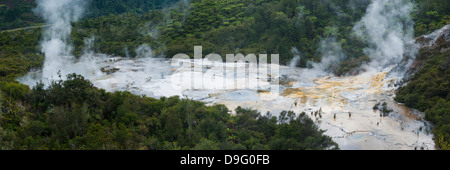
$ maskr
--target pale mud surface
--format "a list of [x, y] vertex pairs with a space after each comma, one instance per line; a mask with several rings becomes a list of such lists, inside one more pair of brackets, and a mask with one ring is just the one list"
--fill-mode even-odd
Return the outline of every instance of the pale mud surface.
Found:
[[[135, 94], [153, 97], [172, 96], [176, 95], [186, 98], [202, 101], [209, 105], [218, 104], [225, 104], [231, 111], [240, 106], [259, 110], [263, 114], [268, 111], [277, 116], [282, 110], [291, 110], [298, 114], [305, 111], [316, 122], [322, 130], [326, 130], [325, 134], [331, 136], [341, 149], [378, 150], [403, 149], [407, 150], [420, 149], [430, 150], [435, 149], [430, 124], [423, 120], [423, 113], [408, 108], [393, 101], [395, 87], [394, 83], [399, 78], [390, 78], [388, 72], [364, 73], [358, 76], [340, 77], [334, 77], [325, 75], [317, 76], [312, 70], [292, 68], [281, 65], [279, 74], [270, 74], [270, 77], [275, 78], [284, 77], [280, 82], [279, 94], [271, 90], [270, 82], [255, 71], [250, 69], [250, 73], [256, 73], [257, 78], [246, 82], [247, 87], [259, 87], [237, 90], [232, 89], [243, 83], [235, 80], [244, 80], [250, 75], [236, 75], [234, 79], [223, 76], [222, 70], [211, 67], [195, 70], [193, 74], [188, 74], [190, 67], [173, 68], [167, 59], [149, 58], [133, 59], [119, 58], [98, 57], [94, 59], [98, 69], [95, 74], [89, 74], [83, 75], [92, 81], [95, 86], [110, 91], [129, 91]], [[201, 89], [193, 90], [186, 88], [177, 79], [191, 77], [194, 83], [200, 82], [209, 87], [225, 82], [230, 90], [218, 89]], [[32, 86], [40, 79], [39, 72], [32, 72], [18, 81]], [[375, 104], [387, 102], [388, 107], [394, 111], [387, 116], [382, 116], [379, 111], [372, 110]], [[246, 66], [240, 65], [227, 65], [225, 71]], [[208, 79], [198, 79], [198, 75], [209, 71]], [[207, 81], [212, 78], [221, 81]], [[97, 74], [100, 69], [105, 73]]]
[[[341, 149], [351, 150], [355, 149], [360, 150], [406, 150], [419, 149], [432, 150], [436, 148], [432, 139], [430, 123], [423, 120], [423, 114], [416, 110], [410, 109], [403, 105], [392, 100], [395, 88], [393, 79], [386, 78], [387, 72], [381, 72], [372, 74], [366, 73], [361, 75], [341, 78], [328, 76], [313, 79], [312, 83], [307, 83], [297, 80], [297, 82], [291, 83], [293, 87], [285, 87], [278, 99], [274, 101], [260, 101], [238, 102], [230, 100], [221, 100], [216, 103], [224, 104], [232, 108], [242, 105], [257, 109], [263, 112], [270, 111], [274, 113], [278, 113], [283, 110], [291, 110], [297, 113], [304, 112], [317, 122], [321, 129], [326, 130], [325, 134], [331, 136], [334, 141], [338, 143]], [[373, 110], [374, 104], [386, 102], [388, 107], [393, 110], [388, 116], [384, 116], [377, 110]]]

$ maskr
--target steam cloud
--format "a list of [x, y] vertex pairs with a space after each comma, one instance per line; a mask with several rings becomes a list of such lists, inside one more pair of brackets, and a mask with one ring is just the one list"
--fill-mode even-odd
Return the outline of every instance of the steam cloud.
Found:
[[[37, 6], [35, 12], [41, 15], [47, 23], [51, 25], [45, 32], [43, 40], [41, 42], [41, 50], [45, 55], [45, 59], [42, 72], [42, 80], [47, 84], [52, 80], [58, 78], [58, 74], [62, 75], [62, 79], [66, 75], [74, 72], [86, 76], [93, 73], [96, 67], [94, 62], [90, 62], [91, 55], [85, 55], [77, 60], [72, 54], [73, 48], [70, 43], [70, 36], [72, 29], [71, 23], [79, 20], [83, 15], [87, 2], [86, 0], [36, 0]], [[92, 40], [86, 38], [87, 43], [91, 44]], [[87, 50], [83, 51], [88, 54]]]
[[142, 45], [138, 47], [135, 51], [137, 56], [135, 57], [142, 58], [152, 58], [154, 55], [152, 49], [146, 44], [142, 44]]
[[[369, 45], [362, 51], [372, 60], [367, 64], [360, 67], [368, 72], [372, 72], [388, 71], [390, 75], [401, 78], [404, 77], [407, 69], [411, 64], [418, 52], [418, 47], [415, 43], [414, 36], [414, 23], [410, 15], [413, 9], [413, 4], [408, 0], [372, 0], [370, 4], [367, 8], [366, 13], [358, 23], [353, 27], [353, 33]], [[319, 77], [329, 75], [338, 65], [342, 61], [347, 57], [341, 46], [341, 42], [334, 36], [329, 36], [321, 41], [318, 51], [322, 58], [320, 62], [316, 62], [308, 61], [307, 65], [311, 68], [305, 69], [300, 77], [303, 80], [309, 80], [313, 77]], [[351, 8], [357, 8], [368, 4], [368, 0], [360, 1], [356, 1], [352, 0], [349, 4]], [[295, 56], [288, 65], [292, 67], [296, 65], [299, 59], [297, 49], [290, 50]]]
[[[366, 14], [353, 28], [354, 33], [370, 45], [364, 49], [364, 53], [370, 57], [372, 62], [365, 66], [366, 70], [381, 71], [392, 66], [402, 66], [403, 68], [409, 65], [417, 52], [417, 48], [415, 48], [413, 33], [413, 22], [410, 16], [413, 6], [409, 0], [373, 0], [367, 9]], [[81, 74], [87, 78], [102, 74], [98, 67], [92, 59], [93, 52], [89, 48], [93, 44], [94, 37], [85, 39], [88, 48], [84, 50], [84, 55], [77, 60], [72, 54], [73, 47], [70, 43], [70, 35], [72, 28], [71, 23], [80, 20], [88, 2], [84, 0], [37, 0], [37, 7], [34, 11], [40, 14], [51, 27], [45, 31], [44, 37], [41, 43], [42, 51], [45, 55], [45, 60], [42, 72], [42, 80], [49, 81], [57, 78], [59, 73], [63, 76], [67, 74], [74, 73]], [[334, 37], [328, 37], [322, 41], [318, 50], [322, 57], [321, 63], [307, 63], [313, 68], [305, 72], [311, 72], [318, 76], [330, 74], [327, 70], [334, 67], [346, 57], [342, 50], [340, 42]], [[148, 58], [154, 55], [152, 49], [145, 44], [136, 49], [137, 58]], [[150, 23], [140, 31], [146, 34], [159, 32], [156, 25]], [[189, 15], [189, 7], [187, 1], [180, 1], [176, 6], [184, 10], [185, 16]], [[292, 67], [295, 67], [300, 59], [300, 53], [295, 48], [292, 51], [296, 57], [288, 64]], [[174, 7], [168, 9], [178, 9]], [[303, 15], [301, 11], [299, 15]]]
[[[370, 46], [364, 49], [364, 53], [370, 57], [371, 61], [365, 68], [366, 70], [379, 71], [390, 68], [393, 66], [400, 66], [404, 67], [409, 65], [417, 52], [417, 48], [414, 48], [414, 23], [410, 16], [414, 5], [409, 0], [373, 0], [372, 4], [370, 4], [364, 17], [354, 26], [353, 30], [357, 36], [366, 41]], [[399, 70], [400, 72], [405, 70]]]
[[327, 70], [337, 67], [338, 64], [346, 58], [346, 55], [342, 52], [341, 42], [338, 42], [336, 37], [330, 37], [321, 41], [318, 51], [319, 51], [322, 57], [321, 62], [319, 63], [308, 63], [313, 66], [314, 69], [323, 70], [327, 72], [330, 72]]
[[297, 48], [293, 47], [291, 50], [291, 51], [294, 55], [294, 57], [289, 63], [289, 67], [293, 68], [297, 67], [298, 64], [301, 58], [300, 57], [300, 53]]

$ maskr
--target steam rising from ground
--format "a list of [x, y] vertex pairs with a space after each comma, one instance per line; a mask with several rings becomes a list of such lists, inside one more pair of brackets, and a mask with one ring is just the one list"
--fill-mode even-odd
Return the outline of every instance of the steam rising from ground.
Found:
[[[332, 69], [336, 68], [340, 62], [344, 60], [346, 56], [342, 50], [341, 43], [336, 40], [336, 37], [330, 37], [321, 41], [321, 43], [318, 50], [322, 58], [320, 62], [314, 62], [308, 61], [307, 65], [311, 68], [307, 69], [303, 69], [305, 70], [295, 78], [299, 80], [311, 82], [313, 79], [326, 76], [332, 74]], [[290, 51], [294, 54], [294, 58], [290, 61], [289, 65], [292, 69], [297, 65], [300, 60], [300, 53], [295, 47]]]
[[[394, 65], [401, 64], [405, 66], [409, 65], [417, 52], [417, 48], [414, 48], [414, 23], [410, 15], [412, 11], [413, 7], [412, 3], [408, 0], [373, 0], [372, 4], [370, 4], [366, 12], [366, 15], [354, 26], [353, 30], [357, 36], [366, 41], [370, 46], [364, 49], [364, 53], [370, 57], [372, 61], [364, 68], [370, 71], [381, 71]], [[402, 68], [400, 72], [404, 71]]]
[[[37, 8], [33, 10], [43, 17], [50, 26], [44, 33], [43, 39], [41, 41], [41, 50], [45, 55], [45, 60], [41, 71], [36, 72], [32, 72], [18, 79], [23, 83], [34, 87], [36, 81], [41, 81], [47, 86], [54, 80], [60, 79], [65, 79], [65, 75], [73, 73], [80, 74], [91, 81], [106, 76], [105, 71], [110, 71], [104, 66], [104, 62], [108, 60], [111, 56], [95, 53], [92, 49], [95, 37], [86, 37], [84, 41], [85, 45], [82, 56], [78, 58], [72, 55], [73, 47], [71, 43], [70, 36], [72, 29], [71, 23], [76, 22], [82, 18], [87, 6], [88, 1], [84, 0], [36, 0]], [[164, 8], [163, 13], [166, 14], [166, 22], [172, 19], [169, 14], [171, 10], [176, 10], [183, 13], [182, 23], [189, 14], [189, 0], [183, 0], [171, 6]], [[138, 29], [141, 34], [150, 36], [153, 38], [159, 38], [159, 30], [156, 24], [149, 23]], [[151, 58], [155, 55], [153, 51], [148, 45], [144, 44], [136, 49], [136, 58]], [[148, 63], [153, 66], [158, 63], [156, 60]], [[127, 58], [130, 57], [127, 52]], [[125, 48], [126, 52], [129, 49]]]
[[135, 51], [137, 55], [138, 58], [148, 58], [153, 56], [153, 50], [146, 44], [142, 44], [144, 45], [139, 46]]
[[330, 37], [323, 40], [322, 39], [320, 46], [318, 50], [321, 54], [322, 58], [320, 63], [311, 63], [314, 69], [324, 70], [328, 71], [328, 69], [331, 69], [335, 67], [342, 61], [346, 58], [346, 56], [343, 52], [342, 50], [341, 43], [337, 41], [337, 37]]
[[289, 63], [289, 67], [294, 68], [298, 66], [296, 65], [298, 65], [301, 58], [300, 55], [300, 53], [297, 48], [293, 47], [291, 50], [291, 51], [294, 55], [294, 57]]
[[[42, 43], [42, 50], [45, 54], [46, 59], [42, 73], [42, 78], [25, 77], [21, 82], [32, 86], [38, 80], [50, 81], [58, 78], [58, 70], [62, 76], [75, 72], [87, 78], [96, 86], [111, 91], [127, 91], [152, 97], [171, 96], [177, 95], [190, 98], [212, 104], [224, 104], [232, 110], [238, 106], [242, 106], [256, 108], [261, 111], [270, 111], [277, 114], [282, 110], [292, 110], [297, 113], [308, 112], [327, 132], [344, 149], [411, 149], [418, 146], [433, 149], [432, 135], [420, 131], [425, 123], [412, 116], [409, 109], [402, 109], [389, 98], [393, 93], [392, 78], [388, 78], [386, 68], [405, 65], [413, 59], [415, 49], [412, 30], [413, 23], [409, 15], [413, 5], [405, 0], [400, 1], [376, 0], [368, 7], [366, 15], [353, 29], [358, 36], [368, 42], [369, 46], [365, 49], [365, 53], [372, 58], [372, 62], [364, 67], [369, 71], [360, 75], [345, 77], [332, 77], [328, 69], [334, 67], [346, 57], [337, 38], [330, 36], [322, 41], [318, 50], [323, 59], [318, 63], [308, 63], [311, 69], [301, 69], [295, 68], [301, 58], [301, 53], [294, 47], [291, 52], [296, 56], [290, 63], [290, 67], [280, 66], [280, 74], [269, 76], [274, 79], [283, 77], [281, 85], [282, 95], [274, 94], [267, 90], [246, 89], [242, 90], [202, 90], [176, 89], [172, 87], [171, 76], [183, 76], [185, 72], [191, 70], [192, 66], [188, 65], [183, 69], [175, 70], [171, 68], [170, 61], [162, 58], [154, 58], [154, 53], [152, 48], [145, 44], [138, 47], [135, 51], [137, 55], [135, 59], [116, 57], [94, 53], [90, 48], [95, 37], [85, 38], [85, 44], [84, 55], [78, 59], [71, 55], [72, 48], [69, 38], [71, 30], [70, 22], [75, 22], [81, 18], [85, 4], [84, 0], [37, 0], [38, 6], [36, 11], [42, 15], [51, 26], [45, 33]], [[378, 112], [372, 110], [373, 106], [378, 100], [385, 101], [395, 110], [389, 117], [378, 116]], [[145, 34], [157, 35], [158, 30], [152, 26], [145, 30], [151, 30]], [[276, 95], [276, 100], [264, 101], [261, 96]], [[198, 73], [205, 71], [214, 71], [214, 67], [206, 68], [201, 68]], [[321, 112], [319, 118], [311, 115], [317, 110]], [[220, 70], [216, 70], [219, 79], [221, 74]], [[235, 77], [247, 77], [246, 73]]]
[[[353, 27], [354, 34], [369, 45], [363, 50], [364, 54], [370, 57], [371, 62], [360, 67], [365, 71], [374, 74], [378, 72], [385, 71], [389, 72], [389, 76], [400, 78], [404, 76], [407, 69], [414, 60], [419, 48], [415, 43], [414, 34], [414, 23], [410, 15], [413, 9], [413, 4], [408, 0], [373, 0], [371, 4], [367, 7], [366, 13], [358, 23]], [[307, 62], [311, 69], [305, 70], [303, 74], [298, 77], [301, 79], [310, 80], [311, 77], [322, 77], [331, 74], [333, 69], [336, 69], [339, 63], [346, 59], [346, 54], [342, 51], [341, 42], [334, 36], [330, 36], [323, 39], [320, 44], [318, 51], [321, 57], [321, 62]], [[293, 52], [296, 57], [291, 61], [290, 66], [292, 67], [298, 59], [296, 50], [293, 48]], [[362, 6], [352, 1], [350, 5]], [[368, 2], [360, 2], [364, 4]]]
[[[91, 62], [91, 57], [87, 51], [87, 49], [84, 50], [86, 54], [78, 59], [72, 55], [73, 47], [70, 43], [70, 36], [72, 29], [71, 23], [77, 21], [82, 18], [87, 2], [84, 0], [36, 0], [37, 6], [35, 12], [42, 16], [47, 23], [51, 25], [45, 32], [43, 40], [41, 42], [41, 50], [45, 55], [45, 59], [43, 67], [41, 80], [48, 85], [51, 80], [57, 79], [59, 75], [63, 76], [74, 72], [80, 74], [89, 78], [92, 75], [102, 74], [97, 68], [94, 62]], [[89, 39], [86, 39], [85, 42], [93, 42]]]

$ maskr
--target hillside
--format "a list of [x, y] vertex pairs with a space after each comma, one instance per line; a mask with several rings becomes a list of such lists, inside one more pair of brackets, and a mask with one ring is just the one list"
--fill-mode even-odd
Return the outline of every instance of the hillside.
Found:
[[5, 150], [116, 150], [219, 150], [268, 150], [300, 150], [311, 149], [315, 150], [332, 149], [338, 149], [337, 145], [327, 136], [303, 113], [297, 116], [292, 112], [282, 112], [279, 117], [274, 117], [269, 113], [262, 115], [255, 110], [236, 108], [236, 115], [230, 115], [228, 109], [222, 105], [207, 106], [203, 103], [187, 99], [181, 99], [177, 96], [167, 98], [155, 99], [143, 96], [134, 95], [128, 92], [119, 92], [111, 93], [91, 86], [90, 82], [79, 75], [73, 74], [68, 76], [68, 81], [56, 81], [47, 89], [43, 89], [43, 84], [37, 86], [30, 90], [27, 86], [11, 83], [2, 83], [0, 97], [0, 149]]
[[436, 141], [441, 149], [449, 150], [450, 146], [449, 142], [450, 138], [450, 66], [450, 24], [439, 30], [436, 30], [433, 34], [421, 36], [417, 40], [422, 46], [417, 59], [415, 69], [417, 72], [411, 79], [406, 86], [399, 89], [395, 100], [402, 103], [409, 107], [418, 109], [426, 113], [425, 118], [435, 124], [434, 132], [436, 136]]
[[[88, 18], [92, 18], [105, 15], [109, 15], [120, 14], [125, 12], [134, 13], [145, 13], [152, 10], [157, 9], [168, 6], [172, 4], [178, 0], [156, 0], [146, 1], [124, 0], [117, 0], [113, 1], [105, 0], [89, 0], [88, 8], [90, 8], [84, 16]], [[27, 27], [42, 23], [45, 21], [32, 10], [36, 7], [36, 0], [0, 0], [0, 30], [8, 30], [23, 27]]]
[[[68, 81], [57, 80], [46, 90], [41, 83], [33, 89], [20, 83], [16, 80], [30, 71], [42, 69], [45, 58], [40, 41], [44, 40], [45, 22], [33, 9], [37, 7], [34, 0], [0, 0], [0, 78], [0, 149], [339, 149], [337, 145], [304, 114], [284, 111], [277, 118], [270, 114], [264, 115], [255, 110], [238, 108], [235, 115], [227, 114], [231, 111], [223, 105], [207, 106], [201, 102], [175, 97], [156, 99], [144, 96], [133, 95], [129, 92], [107, 92], [92, 86], [90, 81], [79, 75], [68, 75]], [[360, 67], [371, 60], [364, 49], [374, 45], [354, 32], [355, 26], [367, 12], [371, 0], [192, 0], [188, 1], [168, 0], [139, 1], [133, 0], [93, 0], [87, 3], [84, 15], [79, 21], [71, 23], [72, 31], [67, 41], [73, 45], [73, 55], [79, 57], [88, 52], [132, 58], [138, 57], [138, 48], [145, 44], [152, 49], [153, 56], [170, 58], [176, 54], [183, 53], [193, 56], [193, 45], [203, 46], [203, 54], [218, 53], [223, 57], [227, 54], [280, 54], [280, 64], [289, 65], [295, 55], [300, 58], [293, 66], [310, 68], [326, 56], [338, 56], [338, 60], [330, 62], [323, 70], [340, 78], [365, 71]], [[415, 73], [404, 87], [398, 90], [395, 100], [409, 107], [425, 112], [425, 119], [433, 123], [436, 144], [442, 149], [450, 149], [450, 97], [449, 80], [450, 52], [448, 39], [438, 39], [438, 45], [421, 48], [411, 71]], [[414, 25], [414, 35], [419, 43], [425, 42], [424, 36], [441, 28], [450, 23], [450, 0], [410, 0], [415, 3], [411, 15]]]

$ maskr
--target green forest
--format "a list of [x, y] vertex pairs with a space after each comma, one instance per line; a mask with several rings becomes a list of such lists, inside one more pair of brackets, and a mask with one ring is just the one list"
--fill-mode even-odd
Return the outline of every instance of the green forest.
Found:
[[163, 98], [159, 100], [143, 96], [134, 95], [129, 92], [118, 92], [110, 93], [92, 86], [90, 82], [79, 75], [73, 74], [67, 76], [67, 81], [54, 81], [49, 88], [44, 89], [42, 84], [38, 84], [31, 90], [26, 86], [14, 83], [2, 83], [1, 106], [3, 112], [0, 118], [0, 143], [1, 149], [18, 149], [33, 150], [37, 149], [76, 150], [82, 149], [95, 150], [202, 150], [293, 150], [306, 150], [338, 149], [337, 145], [317, 127], [313, 121], [303, 113], [297, 115], [292, 112], [282, 112], [279, 117], [275, 117], [268, 113], [262, 115], [255, 110], [244, 109], [239, 107], [235, 110], [237, 115], [230, 115], [228, 108], [222, 105], [207, 106], [203, 103], [178, 97]]
[[402, 103], [409, 107], [418, 109], [425, 112], [425, 118], [433, 123], [435, 126], [434, 132], [437, 138], [437, 143], [441, 148], [446, 150], [450, 149], [450, 145], [449, 141], [450, 137], [450, 50], [443, 53], [440, 52], [441, 48], [449, 48], [450, 43], [445, 43], [439, 48], [432, 50], [421, 50], [418, 60], [422, 61], [423, 65], [422, 67], [414, 76], [410, 81], [407, 86], [400, 88], [397, 93], [395, 100]]
[[[33, 10], [36, 6], [34, 0], [0, 0], [0, 78], [0, 149], [212, 149], [273, 149], [277, 150], [300, 149], [339, 149], [337, 145], [316, 126], [304, 113], [282, 112], [279, 117], [273, 117], [270, 112], [262, 114], [250, 109], [237, 108], [234, 115], [223, 105], [207, 106], [203, 103], [178, 97], [155, 99], [126, 92], [110, 92], [92, 87], [89, 81], [78, 75], [67, 75], [68, 81], [55, 81], [47, 90], [40, 84], [33, 88], [21, 84], [15, 80], [31, 70], [41, 68], [45, 57], [40, 50], [44, 21]], [[353, 27], [365, 13], [370, 0], [194, 0], [187, 1], [167, 0], [138, 1], [134, 0], [92, 0], [83, 19], [72, 24], [71, 42], [74, 46], [74, 55], [81, 56], [85, 47], [85, 38], [94, 37], [94, 43], [90, 50], [104, 54], [135, 57], [138, 46], [145, 44], [151, 47], [156, 56], [171, 57], [181, 52], [193, 56], [193, 45], [202, 45], [204, 54], [217, 53], [223, 56], [230, 53], [280, 54], [280, 63], [286, 64], [293, 58], [292, 49], [296, 47], [302, 56], [298, 67], [310, 67], [309, 62], [321, 60], [320, 42], [325, 41], [339, 44], [346, 58], [342, 62], [331, 65], [329, 71], [338, 76], [351, 75], [359, 71], [359, 66], [371, 60], [362, 51], [368, 44], [353, 34]], [[436, 144], [442, 149], [450, 149], [450, 99], [449, 78], [450, 54], [437, 51], [421, 50], [417, 60], [423, 65], [407, 85], [399, 89], [396, 101], [425, 112], [425, 118], [435, 125]], [[412, 0], [415, 4], [412, 16], [415, 23], [415, 33], [416, 37], [429, 33], [450, 23], [450, 0]]]

